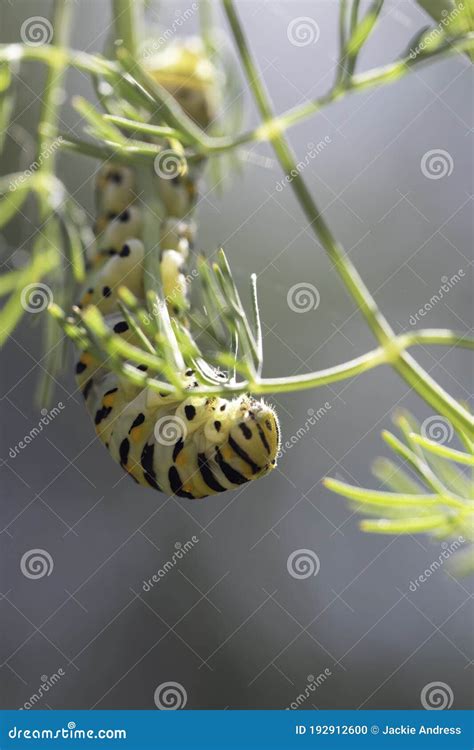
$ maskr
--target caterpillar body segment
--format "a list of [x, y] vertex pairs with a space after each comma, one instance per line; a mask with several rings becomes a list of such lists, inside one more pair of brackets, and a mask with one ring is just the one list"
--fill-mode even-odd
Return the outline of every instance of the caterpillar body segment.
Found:
[[87, 289], [85, 294], [80, 301], [80, 306], [84, 307], [88, 304], [95, 304], [104, 315], [111, 314], [117, 310], [118, 289], [123, 284], [139, 299], [144, 299], [143, 274], [144, 246], [140, 239], [130, 239], [122, 244], [120, 251], [112, 250], [95, 274], [91, 274], [91, 284]]
[[[176, 394], [162, 393], [132, 383], [87, 352], [81, 354], [76, 364], [76, 379], [97, 434], [115, 461], [140, 485], [183, 498], [196, 499], [234, 489], [266, 474], [275, 467], [280, 443], [278, 419], [272, 407], [245, 395], [230, 400], [192, 395], [177, 398]], [[143, 342], [127, 321], [119, 305], [118, 289], [125, 286], [145, 308], [145, 248], [143, 242], [143, 215], [137, 199], [134, 170], [111, 162], [101, 168], [96, 181], [96, 198], [98, 217], [95, 228], [96, 240], [87, 257], [88, 279], [78, 307], [83, 309], [92, 304], [100, 310], [111, 332], [141, 349]], [[200, 170], [194, 169], [171, 177], [165, 175], [158, 178], [158, 189], [165, 214], [156, 239], [163, 294], [170, 315], [177, 317], [186, 325], [185, 314], [189, 307], [189, 283], [186, 270], [196, 231], [191, 215], [197, 200], [196, 184]], [[209, 122], [210, 109], [196, 107], [196, 102], [204, 98], [199, 85], [200, 96], [196, 99], [181, 91], [182, 104], [187, 100], [187, 112], [205, 128]], [[185, 390], [198, 387], [193, 369], [180, 373]], [[174, 93], [177, 83], [168, 77], [165, 85]], [[141, 371], [147, 371], [146, 365], [129, 362]], [[193, 55], [187, 56], [187, 63], [193, 63]], [[192, 87], [193, 75], [186, 85]]]
[[148, 404], [146, 390], [142, 390], [130, 401], [111, 378], [106, 378], [96, 393], [96, 402], [89, 405], [95, 410], [94, 419], [97, 433], [108, 448], [112, 456], [139, 484], [190, 499], [196, 499], [237, 487], [266, 474], [275, 466], [275, 458], [278, 442], [278, 426], [271, 408], [244, 397], [231, 401], [191, 397], [179, 402], [164, 396], [163, 403], [152, 407]]

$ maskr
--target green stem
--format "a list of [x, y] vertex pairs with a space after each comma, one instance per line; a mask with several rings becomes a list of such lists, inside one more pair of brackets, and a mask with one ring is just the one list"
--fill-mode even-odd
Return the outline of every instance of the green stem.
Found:
[[421, 446], [424, 450], [451, 461], [474, 467], [474, 456], [425, 438], [413, 432], [410, 437], [415, 443]]
[[351, 9], [350, 20], [350, 36], [352, 35], [356, 27], [358, 20], [358, 15], [360, 0], [353, 0]]
[[[279, 378], [271, 378], [259, 379], [254, 382], [236, 384], [239, 393], [249, 389], [252, 393], [260, 395], [272, 393], [305, 390], [330, 384], [342, 380], [354, 377], [383, 364], [391, 364], [390, 353], [383, 347], [379, 347], [367, 353], [347, 362], [322, 370], [302, 375], [290, 376]], [[411, 346], [433, 344], [458, 346], [474, 349], [474, 340], [452, 331], [440, 329], [425, 329], [420, 331], [401, 335], [392, 341], [400, 351]]]
[[459, 429], [471, 435], [474, 425], [474, 420], [467, 410], [455, 399], [443, 389], [415, 359], [408, 352], [403, 352], [393, 363], [394, 368], [411, 387], [437, 412], [446, 417]]
[[[364, 73], [350, 77], [343, 85], [336, 85], [334, 89], [323, 97], [292, 108], [275, 119], [275, 125], [284, 130], [305, 119], [309, 116], [319, 111], [325, 104], [336, 100], [348, 93], [374, 88], [382, 84], [387, 84], [401, 79], [415, 68], [435, 58], [443, 58], [473, 49], [474, 43], [474, 33], [470, 33], [457, 40], [452, 40], [444, 46], [430, 51], [418, 56], [413, 59], [408, 56], [382, 67], [370, 70]], [[258, 140], [258, 128], [247, 135], [249, 140]]]
[[185, 144], [189, 143], [188, 142], [181, 132], [177, 129], [166, 126], [159, 126], [135, 120], [131, 120], [120, 116], [112, 115], [104, 115], [104, 119], [125, 130], [140, 133], [151, 136], [155, 138], [173, 138], [179, 140]]
[[[58, 112], [59, 107], [57, 94], [63, 79], [65, 70], [57, 57], [56, 62], [49, 65], [42, 102], [38, 131], [37, 150], [37, 161], [39, 165], [38, 171], [43, 174], [50, 174], [54, 173], [55, 149], [52, 147], [57, 136]], [[63, 51], [68, 44], [71, 21], [71, 0], [55, 0], [52, 23], [54, 34], [52, 45], [57, 49]]]
[[[401, 79], [415, 67], [435, 58], [443, 58], [455, 54], [472, 50], [474, 43], [474, 34], [470, 33], [457, 39], [453, 39], [442, 46], [412, 58], [408, 57], [352, 77], [342, 84], [338, 83], [331, 91], [319, 98], [292, 108], [278, 116], [274, 117], [267, 123], [233, 137], [210, 137], [198, 132], [187, 122], [182, 129], [190, 141], [200, 148], [202, 154], [222, 153], [245, 143], [269, 140], [272, 132], [282, 132], [350, 93], [369, 89]], [[51, 46], [30, 47], [20, 44], [0, 45], [0, 60], [11, 61], [20, 60], [39, 61], [51, 66], [55, 65], [62, 66], [70, 65], [85, 72], [102, 76], [112, 83], [117, 84], [121, 72], [116, 64], [98, 56], [72, 50], [53, 50]], [[126, 84], [131, 96], [134, 91], [133, 84], [122, 77], [122, 84]]]
[[117, 49], [121, 47], [126, 49], [131, 55], [135, 55], [138, 47], [137, 20], [137, 6], [139, 3], [135, 0], [113, 0], [113, 12], [116, 37], [120, 42]]
[[223, 0], [225, 10], [240, 54], [250, 87], [269, 133], [270, 139], [281, 166], [286, 174], [292, 174], [291, 186], [310, 225], [343, 279], [350, 293], [357, 303], [373, 332], [381, 343], [387, 343], [394, 334], [388, 323], [379, 311], [375, 301], [341, 246], [337, 243], [323, 217], [316, 205], [296, 165], [296, 161], [289, 146], [278, 128], [273, 127], [274, 116], [264, 87], [249, 51], [241, 26], [234, 9], [232, 0]]
[[470, 337], [466, 334], [446, 329], [421, 329], [408, 333], [399, 335], [399, 343], [405, 348], [415, 345], [431, 344], [432, 345], [447, 345], [470, 349], [474, 349], [474, 338]]
[[408, 353], [402, 352], [396, 342], [394, 331], [379, 309], [373, 297], [342, 247], [335, 239], [315, 203], [297, 167], [295, 158], [280, 129], [274, 126], [274, 116], [268, 96], [251, 55], [243, 31], [231, 0], [223, 0], [224, 8], [239, 52], [249, 85], [266, 126], [269, 130], [269, 138], [284, 172], [293, 176], [290, 184], [311, 227], [326, 251], [351, 295], [357, 304], [372, 331], [388, 356], [391, 363], [408, 384], [437, 411], [451, 420], [458, 428], [469, 430], [472, 420], [468, 412], [435, 381], [423, 369]]

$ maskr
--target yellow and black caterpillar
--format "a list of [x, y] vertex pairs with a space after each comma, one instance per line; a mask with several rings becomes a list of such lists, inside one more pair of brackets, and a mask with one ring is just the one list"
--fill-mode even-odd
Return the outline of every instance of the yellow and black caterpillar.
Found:
[[[201, 498], [235, 488], [249, 481], [263, 476], [275, 467], [280, 442], [278, 418], [271, 407], [245, 394], [231, 400], [193, 395], [177, 400], [176, 395], [162, 394], [124, 382], [86, 351], [76, 363], [76, 378], [97, 433], [115, 461], [138, 483], [172, 495], [188, 498]], [[126, 287], [140, 300], [145, 300], [143, 226], [143, 216], [136, 197], [134, 172], [131, 168], [110, 163], [100, 169], [96, 185], [98, 216], [96, 224], [96, 243], [87, 260], [89, 275], [87, 286], [79, 305], [83, 309], [92, 303], [102, 312], [110, 329], [131, 343], [140, 346], [140, 342], [121, 311], [118, 302], [118, 287]], [[196, 199], [195, 178], [189, 174], [171, 179], [159, 178], [159, 191], [165, 214], [160, 233], [160, 273], [163, 291], [170, 315], [182, 315], [188, 304], [188, 282], [184, 271], [196, 231], [190, 217]], [[190, 389], [198, 386], [192, 369], [179, 373]]]

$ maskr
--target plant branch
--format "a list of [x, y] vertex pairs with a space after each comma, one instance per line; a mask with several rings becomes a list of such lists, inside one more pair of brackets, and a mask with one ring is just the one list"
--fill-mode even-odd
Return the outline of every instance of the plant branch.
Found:
[[125, 49], [132, 55], [136, 54], [138, 44], [137, 25], [137, 0], [113, 0], [113, 12], [116, 37], [119, 42], [117, 48], [121, 47]]
[[[474, 48], [474, 34], [470, 33], [448, 41], [439, 47], [419, 54], [414, 59], [408, 56], [387, 65], [348, 78], [343, 82], [337, 81], [333, 88], [323, 96], [292, 108], [277, 116], [273, 116], [264, 124], [235, 136], [210, 137], [193, 129], [188, 134], [188, 125], [182, 113], [178, 113], [179, 121], [184, 121], [186, 126], [181, 129], [190, 142], [198, 146], [201, 153], [207, 155], [221, 153], [250, 142], [269, 141], [274, 132], [280, 133], [350, 93], [372, 88], [399, 80], [416, 67], [434, 59], [442, 59], [455, 54], [469, 51]], [[94, 75], [100, 75], [112, 83], [117, 83], [121, 75], [123, 84], [132, 91], [134, 87], [133, 83], [124, 78], [117, 64], [100, 56], [72, 50], [62, 50], [54, 49], [49, 45], [34, 47], [18, 44], [0, 45], [0, 60], [8, 61], [25, 60], [42, 62], [50, 66], [71, 66]], [[160, 96], [164, 96], [164, 91], [159, 91]], [[177, 115], [175, 106], [173, 116]], [[155, 96], [159, 92], [155, 87]]]
[[384, 349], [395, 369], [414, 390], [437, 411], [448, 418], [458, 427], [468, 431], [472, 423], [472, 419], [467, 411], [454, 399], [408, 354], [400, 350], [393, 330], [379, 309], [373, 297], [342, 247], [335, 239], [315, 203], [296, 165], [296, 160], [280, 129], [274, 126], [275, 121], [268, 95], [255, 65], [234, 7], [232, 0], [223, 0], [224, 8], [239, 52], [249, 85], [264, 121], [264, 127], [271, 128], [269, 137], [278, 159], [286, 174], [295, 174], [290, 184], [312, 229], [323, 246], [378, 341]]
[[[38, 130], [37, 153], [37, 160], [39, 164], [39, 171], [44, 174], [52, 174], [54, 170], [55, 151], [51, 146], [57, 136], [58, 111], [59, 107], [57, 93], [61, 85], [65, 72], [58, 56], [49, 67], [43, 96]], [[71, 0], [55, 0], [53, 14], [53, 35], [52, 46], [63, 52], [68, 43], [71, 23]]]

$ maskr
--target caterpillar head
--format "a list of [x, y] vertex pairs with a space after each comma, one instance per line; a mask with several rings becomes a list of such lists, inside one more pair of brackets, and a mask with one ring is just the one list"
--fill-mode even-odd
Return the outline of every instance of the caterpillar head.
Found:
[[256, 465], [252, 469], [252, 478], [257, 478], [266, 474], [276, 467], [277, 455], [280, 449], [280, 431], [278, 418], [274, 409], [268, 404], [263, 401], [244, 396], [239, 399], [239, 419], [236, 419], [229, 433], [229, 444], [243, 460], [244, 453], [251, 458], [252, 463]]
[[216, 96], [216, 89], [219, 82], [216, 69], [206, 54], [200, 39], [196, 38], [190, 38], [185, 40], [181, 39], [171, 43], [163, 50], [152, 56], [144, 55], [142, 61], [153, 78], [173, 95], [186, 113], [204, 129], [215, 119], [217, 107]]
[[262, 401], [258, 401], [246, 395], [232, 400], [217, 398], [208, 399], [196, 397], [190, 397], [180, 404], [176, 410], [176, 415], [186, 427], [187, 441], [197, 455], [198, 473], [191, 473], [189, 486], [194, 497], [200, 497], [229, 489], [265, 475], [275, 468], [277, 456], [280, 448], [280, 433], [277, 415], [272, 407]]

